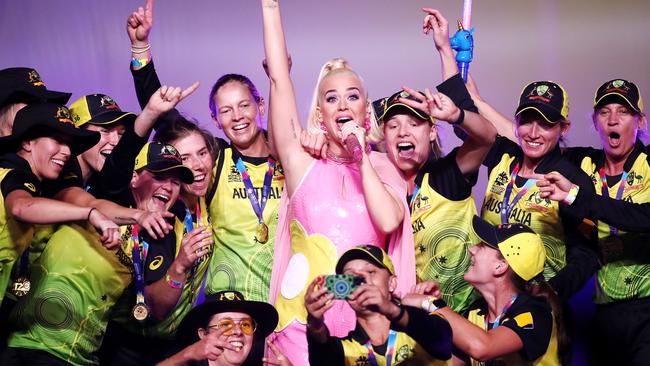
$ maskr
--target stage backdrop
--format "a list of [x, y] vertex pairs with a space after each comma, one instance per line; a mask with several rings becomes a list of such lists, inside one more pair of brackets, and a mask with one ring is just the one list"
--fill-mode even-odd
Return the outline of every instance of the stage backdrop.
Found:
[[[471, 70], [483, 96], [505, 115], [512, 116], [523, 85], [532, 80], [549, 79], [563, 84], [570, 95], [570, 117], [573, 122], [568, 138], [569, 145], [599, 145], [590, 118], [594, 91], [599, 84], [611, 78], [627, 78], [635, 81], [650, 99], [650, 22], [650, 0], [571, 0], [474, 0], [472, 25], [476, 28], [474, 61]], [[294, 59], [292, 73], [303, 117], [306, 112], [318, 72], [323, 62], [332, 57], [346, 57], [363, 77], [372, 99], [392, 94], [404, 84], [419, 89], [434, 87], [440, 80], [440, 64], [430, 36], [422, 35], [423, 6], [437, 7], [452, 22], [451, 33], [455, 32], [454, 19], [461, 17], [462, 0], [427, 1], [419, 0], [285, 0], [281, 2], [289, 50]], [[109, 94], [126, 110], [139, 111], [129, 70], [130, 48], [125, 26], [127, 16], [143, 2], [120, 0], [0, 0], [0, 67], [30, 66], [38, 69], [49, 88], [73, 92], [72, 100], [89, 93]], [[155, 2], [154, 27], [151, 37], [153, 55], [159, 75], [165, 84], [187, 86], [198, 79], [202, 86], [178, 108], [183, 112], [197, 119], [216, 134], [222, 135], [210, 119], [207, 97], [212, 84], [221, 74], [234, 72], [248, 75], [258, 86], [263, 95], [267, 95], [268, 83], [261, 67], [263, 56], [260, 8], [257, 0], [159, 0]], [[441, 134], [445, 151], [459, 144], [448, 127], [442, 123]], [[475, 190], [479, 203], [483, 195], [485, 176], [483, 171]]]

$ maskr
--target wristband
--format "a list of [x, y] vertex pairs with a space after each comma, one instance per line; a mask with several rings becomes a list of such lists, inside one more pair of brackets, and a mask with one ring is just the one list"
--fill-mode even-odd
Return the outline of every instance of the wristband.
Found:
[[132, 58], [131, 63], [132, 68], [136, 69], [137, 68], [141, 68], [145, 66], [149, 63], [151, 62], [151, 54], [146, 58]]
[[579, 186], [578, 186], [574, 184], [569, 191], [567, 196], [561, 202], [567, 205], [571, 205], [575, 200], [578, 194], [579, 190]]
[[431, 296], [423, 300], [421, 304], [421, 308], [429, 313], [435, 312], [436, 311], [442, 308], [447, 306], [446, 302], [442, 299], [439, 299]]
[[166, 273], [165, 276], [165, 280], [169, 286], [175, 289], [182, 289], [183, 287], [183, 282], [181, 281], [177, 281], [173, 280], [169, 274], [170, 273]]
[[90, 209], [87, 216], [87, 220], [86, 220], [87, 222], [90, 218], [91, 213], [95, 210], [97, 209], [93, 207], [93, 208]]
[[451, 125], [460, 125], [464, 122], [465, 114], [464, 110], [462, 108], [458, 108], [460, 109], [460, 113], [458, 118], [454, 122], [450, 122]]

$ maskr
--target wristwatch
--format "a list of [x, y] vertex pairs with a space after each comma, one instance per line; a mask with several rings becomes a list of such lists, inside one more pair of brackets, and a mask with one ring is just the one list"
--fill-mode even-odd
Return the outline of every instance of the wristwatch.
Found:
[[443, 299], [434, 297], [433, 296], [429, 296], [429, 297], [423, 300], [422, 299], [421, 308], [424, 310], [430, 313], [434, 312], [442, 308], [447, 306], [446, 302]]

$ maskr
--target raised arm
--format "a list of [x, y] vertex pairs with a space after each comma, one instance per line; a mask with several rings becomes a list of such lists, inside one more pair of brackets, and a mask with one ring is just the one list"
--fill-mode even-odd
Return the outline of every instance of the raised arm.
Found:
[[264, 43], [270, 83], [270, 96], [269, 119], [273, 121], [269, 127], [273, 145], [284, 168], [288, 192], [291, 196], [311, 161], [311, 157], [304, 151], [300, 143], [300, 136], [302, 129], [298, 116], [294, 89], [289, 72], [289, 62], [283, 30], [278, 0], [261, 0], [263, 17]]
[[456, 156], [456, 161], [463, 175], [469, 175], [475, 173], [480, 167], [496, 138], [496, 129], [484, 118], [478, 114], [458, 108], [449, 97], [442, 93], [432, 94], [427, 88], [424, 94], [413, 90], [404, 86], [404, 90], [420, 99], [420, 102], [404, 98], [400, 99], [401, 102], [409, 105], [415, 108], [428, 111], [430, 115], [439, 120], [446, 121], [453, 125], [461, 128], [465, 131], [467, 135]]
[[470, 73], [468, 74], [468, 78], [466, 86], [480, 114], [493, 124], [496, 129], [498, 134], [507, 138], [517, 143], [517, 139], [514, 133], [514, 122], [496, 110], [495, 108], [482, 98], [474, 81]]

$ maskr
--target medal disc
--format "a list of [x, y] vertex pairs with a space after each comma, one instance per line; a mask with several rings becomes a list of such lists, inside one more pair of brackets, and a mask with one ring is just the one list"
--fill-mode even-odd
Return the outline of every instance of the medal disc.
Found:
[[258, 242], [263, 244], [267, 242], [268, 240], [268, 226], [264, 223], [259, 223], [256, 230], [256, 234], [255, 237]]
[[140, 321], [145, 320], [148, 316], [149, 311], [147, 306], [144, 304], [136, 304], [132, 310], [132, 314], [135, 319]]
[[11, 288], [11, 292], [16, 296], [18, 297], [22, 297], [28, 294], [30, 290], [31, 286], [31, 284], [30, 280], [26, 277], [21, 276], [14, 281]]

